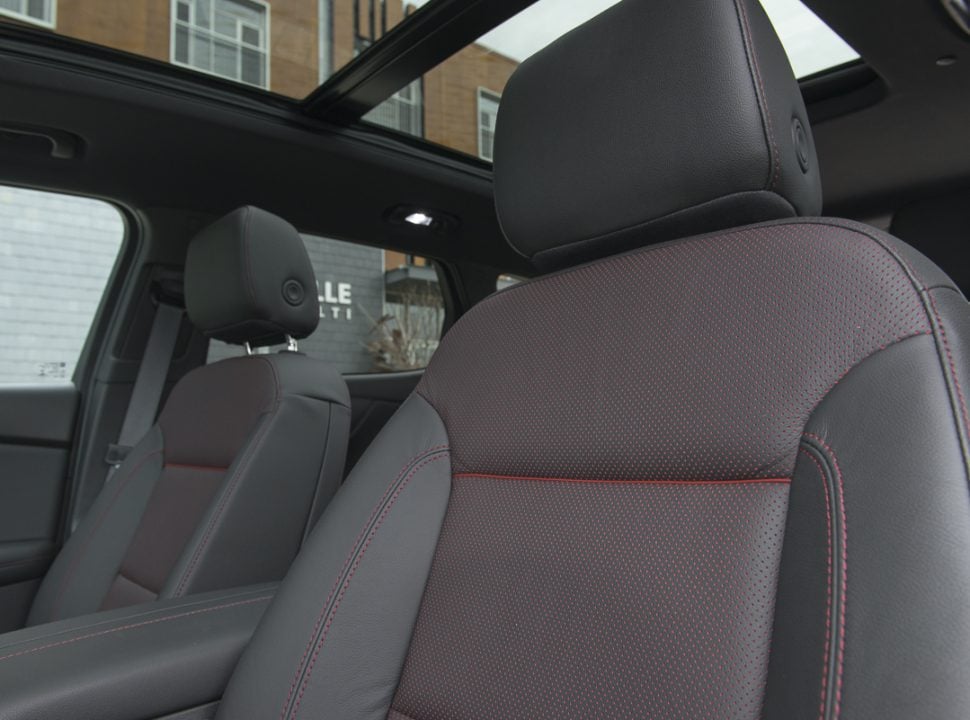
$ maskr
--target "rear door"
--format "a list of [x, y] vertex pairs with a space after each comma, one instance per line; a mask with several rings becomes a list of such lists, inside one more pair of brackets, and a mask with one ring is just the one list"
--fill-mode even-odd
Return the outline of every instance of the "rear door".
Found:
[[103, 298], [127, 235], [124, 217], [114, 206], [100, 200], [0, 186], [0, 633], [22, 623], [37, 586], [59, 547], [63, 513], [68, 499], [76, 423], [81, 400], [76, 381], [95, 352], [92, 328], [96, 328]]

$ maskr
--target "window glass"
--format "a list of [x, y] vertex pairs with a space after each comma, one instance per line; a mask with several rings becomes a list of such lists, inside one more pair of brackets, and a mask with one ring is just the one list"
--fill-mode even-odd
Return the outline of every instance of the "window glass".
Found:
[[268, 76], [268, 42], [269, 6], [257, 0], [176, 0], [173, 4], [172, 32], [173, 44], [172, 62], [259, 87], [266, 87]]
[[[143, 56], [301, 100], [418, 8], [407, 0], [60, 0], [0, 0], [0, 19], [45, 26], [62, 35]], [[421, 135], [420, 80], [409, 94], [401, 93], [371, 120], [413, 135]]]
[[493, 157], [494, 137], [500, 96], [483, 88], [478, 88], [478, 154], [480, 158], [491, 162]]
[[99, 200], [0, 186], [0, 383], [65, 383], [70, 381], [124, 238], [125, 228], [123, 220], [116, 208]]
[[54, 23], [54, 0], [0, 0], [0, 15], [24, 21], [49, 27]]
[[[438, 345], [444, 318], [444, 306], [436, 269], [424, 258], [311, 235], [303, 235], [304, 240], [317, 277], [320, 318], [317, 330], [309, 337], [299, 341], [299, 351], [330, 362], [342, 373], [390, 372], [424, 368]], [[243, 354], [241, 347], [213, 341], [209, 350], [209, 362]], [[259, 352], [274, 352], [280, 348], [260, 348]]]
[[[420, 81], [423, 123], [421, 132], [415, 131], [416, 125], [397, 127], [371, 114], [364, 119], [424, 138], [429, 141], [488, 161], [492, 160], [493, 139], [501, 95], [508, 80], [518, 64], [562, 35], [617, 3], [620, 0], [586, 0], [579, 2], [564, 0], [539, 0], [458, 52], [425, 75]], [[799, 0], [761, 0], [782, 41], [797, 77], [803, 77], [857, 59], [859, 55]], [[416, 5], [423, 6], [431, 0], [414, 0]]]
[[496, 284], [496, 290], [500, 291], [512, 286], [528, 280], [526, 278], [510, 274], [502, 274], [497, 277]]

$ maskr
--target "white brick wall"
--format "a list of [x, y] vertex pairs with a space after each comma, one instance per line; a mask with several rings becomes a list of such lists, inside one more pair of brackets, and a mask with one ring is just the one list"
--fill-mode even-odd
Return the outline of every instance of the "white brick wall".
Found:
[[121, 215], [113, 206], [98, 200], [0, 186], [0, 383], [48, 383], [69, 382], [124, 236], [124, 225]]

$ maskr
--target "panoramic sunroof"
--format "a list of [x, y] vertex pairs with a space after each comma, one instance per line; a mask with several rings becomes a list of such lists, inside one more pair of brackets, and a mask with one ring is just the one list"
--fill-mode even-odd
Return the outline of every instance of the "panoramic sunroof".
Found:
[[[613, 5], [620, 0], [539, 0], [532, 5], [489, 32], [393, 96], [366, 116], [366, 120], [413, 135], [487, 161], [492, 159], [494, 131], [502, 92], [509, 77], [518, 64], [562, 35]], [[782, 41], [796, 75], [800, 78], [858, 59], [858, 54], [799, 0], [761, 0]], [[427, 4], [430, 0], [412, 0], [417, 7]]]
[[[85, 0], [81, 3], [52, 0], [0, 0], [0, 21], [43, 29], [69, 37], [132, 53], [291, 98], [303, 99], [408, 18], [443, 8], [436, 0], [129, 0]], [[519, 63], [568, 31], [606, 9], [619, 0], [539, 0], [375, 106], [371, 100], [363, 108], [372, 107], [365, 120], [490, 162], [498, 109], [505, 84]], [[857, 59], [859, 55], [798, 0], [761, 0], [781, 38], [797, 76], [804, 77]], [[413, 77], [428, 66], [413, 70]], [[454, 48], [464, 40], [458, 36]]]
[[0, 21], [51, 30], [60, 35], [121, 50], [301, 100], [418, 8], [414, 3], [390, 0], [89, 0], [69, 2], [53, 0], [0, 0]]

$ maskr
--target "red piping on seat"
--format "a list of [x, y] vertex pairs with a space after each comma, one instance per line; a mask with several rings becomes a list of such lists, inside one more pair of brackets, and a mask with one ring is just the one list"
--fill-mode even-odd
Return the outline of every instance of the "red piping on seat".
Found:
[[513, 476], [467, 472], [454, 474], [454, 479], [464, 479], [471, 478], [520, 481], [576, 483], [637, 484], [666, 485], [701, 485], [706, 486], [736, 484], [790, 484], [791, 478], [766, 478], [719, 480], [637, 480], [597, 479]]

